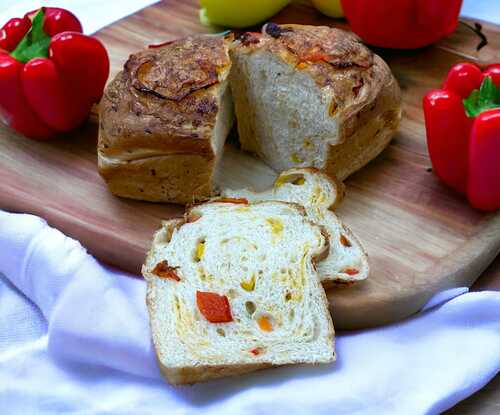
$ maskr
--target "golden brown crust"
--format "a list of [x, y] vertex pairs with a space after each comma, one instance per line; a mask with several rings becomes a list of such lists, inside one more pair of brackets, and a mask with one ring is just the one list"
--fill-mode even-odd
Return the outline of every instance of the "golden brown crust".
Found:
[[190, 367], [168, 368], [159, 361], [160, 370], [163, 376], [167, 379], [170, 384], [177, 385], [191, 385], [197, 383], [219, 378], [239, 375], [275, 366], [270, 362], [265, 362], [251, 363], [227, 366], [228, 365], [199, 365]]
[[131, 55], [125, 65], [124, 72], [130, 81], [130, 85], [137, 91], [152, 95], [159, 98], [178, 102], [190, 94], [196, 91], [218, 83], [219, 75], [229, 64], [226, 54], [222, 45], [225, 39], [218, 37], [191, 37], [170, 43], [164, 46], [151, 48]]
[[141, 200], [146, 200], [154, 202], [172, 202], [182, 204], [205, 200], [211, 196], [214, 159], [195, 154], [168, 154], [164, 156], [154, 157], [116, 163], [108, 163], [102, 157], [99, 161], [99, 170], [101, 175], [106, 181], [111, 192], [118, 196]]
[[212, 179], [215, 157], [212, 139], [218, 115], [221, 109], [221, 82], [226, 79], [230, 66], [228, 50], [232, 37], [204, 36], [199, 35], [179, 40], [131, 55], [124, 68], [106, 88], [100, 107], [100, 124], [98, 146], [99, 170], [112, 192], [117, 195], [142, 200], [187, 203], [208, 198], [212, 190]]
[[401, 95], [399, 87], [389, 68], [381, 58], [376, 55], [374, 63], [374, 70], [378, 73], [379, 83], [379, 94], [372, 100], [366, 102], [364, 106], [344, 120], [340, 130], [340, 145], [330, 146], [325, 167], [325, 171], [330, 174], [334, 174], [340, 180], [344, 180], [350, 175], [364, 166], [382, 152], [397, 131], [401, 118]]
[[[278, 40], [278, 43], [282, 45], [301, 62], [320, 63], [327, 63], [332, 67], [340, 70], [353, 67], [364, 68], [369, 68], [373, 63], [373, 53], [361, 44], [360, 40], [354, 34], [337, 29], [323, 26], [314, 26], [287, 24], [279, 26], [275, 24], [281, 33], [272, 37]], [[266, 36], [271, 32], [271, 23], [262, 28]], [[281, 52], [281, 48], [274, 43], [275, 50]]]
[[230, 66], [230, 62], [227, 50], [230, 39], [206, 36], [197, 36], [180, 40], [159, 48], [150, 49], [131, 55], [124, 68], [107, 87], [100, 106], [101, 132], [98, 151], [107, 156], [119, 156], [123, 159], [129, 159], [127, 153], [131, 154], [136, 150], [143, 152], [168, 152], [210, 154], [212, 150], [209, 140], [214, 128], [219, 107], [217, 95], [217, 86], [221, 77], [225, 76]]

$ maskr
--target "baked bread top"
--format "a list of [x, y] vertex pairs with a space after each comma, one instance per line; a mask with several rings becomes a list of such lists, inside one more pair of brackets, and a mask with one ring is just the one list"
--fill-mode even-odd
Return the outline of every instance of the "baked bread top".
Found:
[[274, 23], [269, 23], [263, 26], [262, 33], [249, 32], [242, 35], [235, 48], [245, 52], [268, 51], [278, 56], [285, 62], [297, 69], [308, 73], [314, 80], [319, 87], [324, 89], [331, 99], [329, 110], [330, 115], [347, 118], [376, 97], [386, 82], [386, 78], [393, 78], [390, 70], [380, 57], [367, 48], [355, 34], [338, 29], [322, 26], [288, 24], [278, 25]]
[[157, 153], [197, 154], [210, 154], [214, 152], [211, 140], [220, 104], [220, 92], [217, 87], [227, 78], [231, 65], [228, 53], [229, 46], [233, 39], [231, 35], [226, 37], [205, 35], [198, 35], [166, 43], [131, 55], [122, 70], [106, 89], [101, 105], [101, 131], [98, 150], [101, 156], [124, 160], [153, 156]]

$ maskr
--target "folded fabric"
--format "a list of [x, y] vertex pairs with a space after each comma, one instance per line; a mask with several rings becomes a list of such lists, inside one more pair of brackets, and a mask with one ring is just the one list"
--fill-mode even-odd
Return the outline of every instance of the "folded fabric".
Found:
[[[0, 405], [6, 413], [66, 413], [73, 410], [88, 413], [220, 413], [256, 414], [272, 412], [278, 414], [314, 413], [437, 414], [484, 386], [500, 370], [500, 293], [490, 292], [462, 294], [463, 289], [442, 294], [433, 300], [432, 308], [404, 322], [381, 328], [340, 334], [337, 339], [338, 361], [332, 365], [312, 367], [297, 366], [263, 371], [244, 376], [187, 387], [171, 387], [160, 379], [150, 338], [145, 300], [145, 284], [141, 279], [100, 265], [78, 243], [46, 225], [44, 221], [31, 215], [11, 214], [0, 211], [0, 270], [8, 279], [0, 281]], [[3, 317], [6, 303], [11, 311], [15, 302], [23, 318]], [[15, 321], [34, 320], [36, 329], [27, 329]], [[32, 300], [40, 310], [40, 314], [25, 297]], [[460, 295], [441, 305], [451, 295]]]

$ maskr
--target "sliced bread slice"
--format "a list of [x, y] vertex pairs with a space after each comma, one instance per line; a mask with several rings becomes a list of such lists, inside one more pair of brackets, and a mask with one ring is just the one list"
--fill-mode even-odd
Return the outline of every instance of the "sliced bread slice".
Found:
[[324, 287], [340, 284], [349, 284], [364, 280], [368, 277], [369, 271], [368, 257], [361, 243], [353, 233], [330, 209], [338, 205], [344, 196], [344, 185], [316, 169], [310, 168], [297, 168], [285, 171], [276, 180], [273, 187], [264, 192], [256, 193], [249, 190], [223, 190], [222, 195], [226, 197], [243, 197], [252, 202], [267, 200], [278, 200], [288, 202], [297, 203], [304, 206], [309, 217], [312, 221], [324, 227], [329, 239], [329, 251], [327, 257], [317, 264], [317, 269]]
[[264, 367], [298, 363], [326, 363], [334, 360], [334, 331], [326, 297], [313, 263], [327, 248], [327, 241], [321, 228], [309, 221], [302, 207], [284, 202], [266, 202], [247, 204], [244, 199], [205, 203], [189, 209], [184, 220], [166, 221], [154, 237], [152, 248], [143, 267], [143, 274], [148, 284], [147, 301], [153, 339], [162, 372], [171, 384], [187, 384], [252, 371]]

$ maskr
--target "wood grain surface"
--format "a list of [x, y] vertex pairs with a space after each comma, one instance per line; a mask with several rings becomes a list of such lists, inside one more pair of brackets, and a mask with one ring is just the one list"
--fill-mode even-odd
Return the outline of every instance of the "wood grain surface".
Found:
[[[429, 170], [430, 163], [426, 149], [421, 100], [425, 92], [438, 86], [452, 64], [466, 59], [484, 63], [500, 61], [500, 27], [484, 25], [490, 44], [478, 53], [475, 49], [478, 39], [464, 27], [459, 27], [455, 33], [435, 46], [411, 52], [376, 51], [387, 60], [399, 81], [404, 95], [404, 119], [399, 132], [387, 150], [367, 167], [347, 180], [347, 196], [338, 213], [363, 241], [369, 254], [372, 271], [368, 281], [359, 285], [329, 291], [335, 325], [339, 328], [358, 328], [382, 324], [401, 319], [417, 311], [435, 292], [445, 288], [465, 285], [470, 286], [500, 251], [500, 214], [485, 214], [472, 210], [463, 199], [442, 185]], [[96, 169], [96, 124], [89, 123], [78, 132], [52, 142], [38, 143], [17, 135], [5, 127], [0, 127], [0, 207], [7, 210], [34, 213], [47, 219], [50, 224], [79, 240], [99, 259], [134, 273], [138, 272], [153, 233], [163, 219], [183, 213], [180, 207], [119, 199], [109, 194]], [[197, 0], [182, 1], [163, 1], [100, 31], [97, 35], [110, 52], [112, 75], [119, 70], [130, 53], [150, 44], [209, 30], [198, 23]], [[260, 161], [229, 144], [225, 150], [222, 173], [218, 179], [219, 185], [232, 187], [249, 186], [262, 189], [272, 182], [276, 174]], [[328, 19], [306, 5], [293, 4], [273, 19], [277, 22], [320, 24], [347, 27], [346, 22]]]

